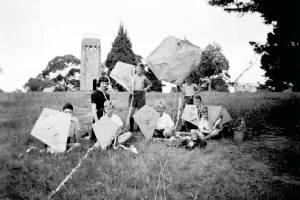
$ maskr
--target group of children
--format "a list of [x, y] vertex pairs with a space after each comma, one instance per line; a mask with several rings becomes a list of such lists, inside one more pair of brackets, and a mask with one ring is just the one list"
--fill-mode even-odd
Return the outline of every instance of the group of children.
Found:
[[[146, 105], [145, 93], [151, 88], [152, 84], [143, 73], [144, 69], [144, 65], [141, 64], [136, 66], [136, 74], [134, 77], [133, 91], [129, 96], [128, 102], [129, 110], [129, 120], [125, 126], [124, 124], [119, 116], [114, 114], [115, 104], [110, 100], [110, 96], [107, 92], [107, 89], [109, 81], [107, 77], [100, 77], [97, 83], [97, 88], [91, 95], [91, 107], [93, 118], [93, 123], [97, 122], [103, 116], [110, 118], [119, 127], [115, 137], [118, 143], [124, 143], [129, 139], [130, 139], [134, 130], [134, 120], [133, 116], [135, 111]], [[183, 93], [183, 102], [180, 107], [180, 115], [181, 115], [185, 105], [188, 104], [195, 104], [198, 110], [198, 115], [200, 120], [198, 126], [196, 126], [188, 122], [182, 122], [182, 126], [176, 127], [170, 115], [165, 112], [167, 107], [165, 101], [160, 99], [155, 102], [155, 109], [160, 115], [155, 127], [153, 135], [154, 138], [169, 138], [176, 135], [175, 132], [181, 131], [190, 132], [193, 141], [205, 140], [214, 136], [220, 132], [221, 128], [216, 126], [212, 130], [208, 125], [208, 118], [207, 107], [203, 106], [201, 97], [194, 86], [187, 81], [186, 83], [181, 86]], [[79, 124], [77, 119], [73, 117], [72, 123], [70, 131], [70, 137], [69, 142], [78, 142]], [[71, 104], [66, 104], [63, 109], [64, 112], [72, 114], [73, 112], [73, 108]], [[98, 147], [97, 139], [93, 130], [92, 133], [87, 138], [95, 142], [95, 146]]]

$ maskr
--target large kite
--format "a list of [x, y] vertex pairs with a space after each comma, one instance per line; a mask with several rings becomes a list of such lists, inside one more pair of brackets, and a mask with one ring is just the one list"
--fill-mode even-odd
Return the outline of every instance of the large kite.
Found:
[[51, 147], [56, 151], [61, 153], [65, 151], [71, 123], [71, 115], [55, 110], [44, 108], [38, 119], [31, 132], [31, 135], [42, 141], [44, 143]]
[[[219, 106], [213, 106], [209, 105], [207, 106], [208, 110], [208, 120], [210, 128], [213, 128], [213, 124], [221, 117], [221, 119], [220, 124], [222, 125], [232, 120], [231, 116], [230, 115], [227, 111], [225, 107]], [[183, 112], [182, 117], [182, 119], [191, 123], [197, 126], [198, 126], [200, 120], [198, 116], [198, 111], [196, 105], [186, 105]]]
[[132, 92], [133, 80], [135, 72], [135, 66], [133, 65], [118, 61], [115, 66], [113, 70], [111, 71], [110, 76], [112, 78], [118, 83], [124, 87], [127, 91]]
[[103, 116], [96, 122], [92, 125], [94, 131], [97, 138], [97, 141], [103, 150], [105, 150], [111, 143], [113, 139], [116, 135], [118, 128], [119, 128], [116, 123], [114, 123], [111, 119], [106, 116]]
[[201, 49], [197, 46], [193, 44], [186, 40], [181, 40], [175, 37], [169, 36], [163, 40], [157, 48], [145, 59], [147, 65], [153, 72], [158, 79], [177, 84], [181, 84], [200, 63], [201, 55]]
[[151, 107], [147, 105], [146, 105], [139, 109], [137, 113], [133, 116], [135, 121], [138, 125], [142, 133], [145, 137], [147, 139], [151, 138], [153, 135], [153, 131], [154, 133], [155, 126], [159, 118], [159, 113], [157, 112]]

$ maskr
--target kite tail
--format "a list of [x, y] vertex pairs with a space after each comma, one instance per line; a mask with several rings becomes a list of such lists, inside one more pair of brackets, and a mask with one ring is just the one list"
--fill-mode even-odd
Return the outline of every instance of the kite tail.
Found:
[[72, 176], [77, 170], [81, 165], [83, 161], [83, 159], [84, 161], [89, 153], [90, 152], [94, 149], [94, 145], [93, 147], [89, 148], [86, 153], [84, 157], [80, 160], [76, 167], [72, 169], [71, 173], [64, 179], [56, 189], [51, 192], [49, 198], [48, 196], [48, 200], [49, 200], [58, 192], [68, 179], [70, 179]]

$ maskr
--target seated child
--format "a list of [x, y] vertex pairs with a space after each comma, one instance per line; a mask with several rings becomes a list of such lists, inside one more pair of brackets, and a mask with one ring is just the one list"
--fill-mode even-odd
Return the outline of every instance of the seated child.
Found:
[[68, 103], [66, 103], [63, 107], [63, 112], [71, 115], [71, 125], [69, 133], [68, 141], [67, 144], [74, 143], [78, 143], [79, 141], [79, 132], [80, 128], [78, 118], [74, 117], [73, 114], [73, 108], [72, 104]]
[[213, 137], [218, 135], [222, 129], [220, 125], [220, 122], [222, 117], [218, 118], [216, 122], [214, 124], [212, 128], [209, 127], [208, 114], [208, 110], [206, 106], [204, 106], [201, 113], [201, 118], [199, 123], [198, 128], [197, 130], [193, 129], [192, 128], [191, 133], [195, 133], [199, 136], [201, 140], [206, 140]]
[[[109, 118], [119, 127], [117, 131], [115, 139], [112, 141], [112, 144], [116, 143], [121, 144], [125, 143], [125, 142], [131, 138], [132, 134], [131, 132], [126, 131], [126, 128], [125, 130], [124, 125], [121, 119], [118, 115], [113, 114], [114, 112], [114, 106], [112, 102], [113, 101], [105, 101], [104, 105], [104, 109], [105, 115], [103, 115]], [[98, 142], [96, 142], [95, 145], [97, 147], [99, 147], [100, 146]], [[116, 141], [113, 141], [115, 140], [116, 138]]]
[[166, 104], [164, 100], [157, 100], [155, 103], [155, 109], [160, 115], [160, 117], [157, 122], [156, 125], [153, 136], [154, 137], [164, 138], [171, 137], [172, 133], [174, 130], [174, 123], [171, 117], [165, 112], [166, 108]]
[[[198, 93], [193, 96], [193, 105], [197, 105], [196, 106], [198, 110], [198, 118], [201, 119], [201, 115], [203, 107], [204, 107], [202, 103], [202, 99], [199, 93]], [[181, 131], [187, 131], [187, 132], [193, 129], [197, 129], [199, 128], [195, 125], [187, 121], [183, 121], [183, 125], [181, 129]]]
[[[71, 122], [68, 139], [67, 140], [67, 149], [68, 149], [73, 146], [78, 146], [79, 144], [79, 132], [80, 128], [78, 118], [74, 117], [73, 114], [73, 108], [72, 104], [68, 103], [66, 103], [63, 107], [63, 112], [71, 115]], [[45, 148], [47, 148], [47, 151], [51, 152], [55, 152], [54, 150], [47, 145], [45, 145]]]

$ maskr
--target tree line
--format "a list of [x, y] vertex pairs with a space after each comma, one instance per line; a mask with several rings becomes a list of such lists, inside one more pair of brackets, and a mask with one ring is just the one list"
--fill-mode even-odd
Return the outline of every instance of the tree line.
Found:
[[[79, 88], [81, 82], [73, 76], [77, 73], [81, 73], [78, 67], [80, 64], [80, 60], [72, 55], [66, 55], [64, 56], [57, 56], [50, 61], [45, 69], [34, 78], [29, 79], [24, 86], [28, 88], [31, 91], [41, 91], [45, 88], [50, 87], [55, 87], [55, 91], [64, 91], [68, 90], [70, 86]], [[188, 78], [192, 82], [200, 85], [205, 89], [227, 90], [226, 84], [227, 84], [229, 77], [227, 72], [229, 68], [229, 62], [223, 53], [220, 45], [214, 42], [206, 47], [202, 53], [200, 65], [195, 69]], [[110, 50], [105, 61], [105, 65], [108, 69], [108, 76], [118, 61], [124, 62], [130, 64], [135, 65], [141, 62], [143, 58], [139, 55], [134, 53], [132, 49], [132, 44], [122, 23], [119, 27], [118, 33], [112, 44], [111, 52]], [[149, 67], [145, 73], [146, 77], [153, 83], [151, 90], [161, 92], [163, 84], [156, 77]], [[50, 78], [50, 74], [64, 69], [70, 66], [70, 65], [77, 66], [77, 68], [71, 68], [66, 75], [58, 74], [54, 77]], [[113, 87], [119, 91], [124, 91], [126, 90], [113, 79], [111, 81]], [[225, 73], [226, 76], [221, 76]]]

